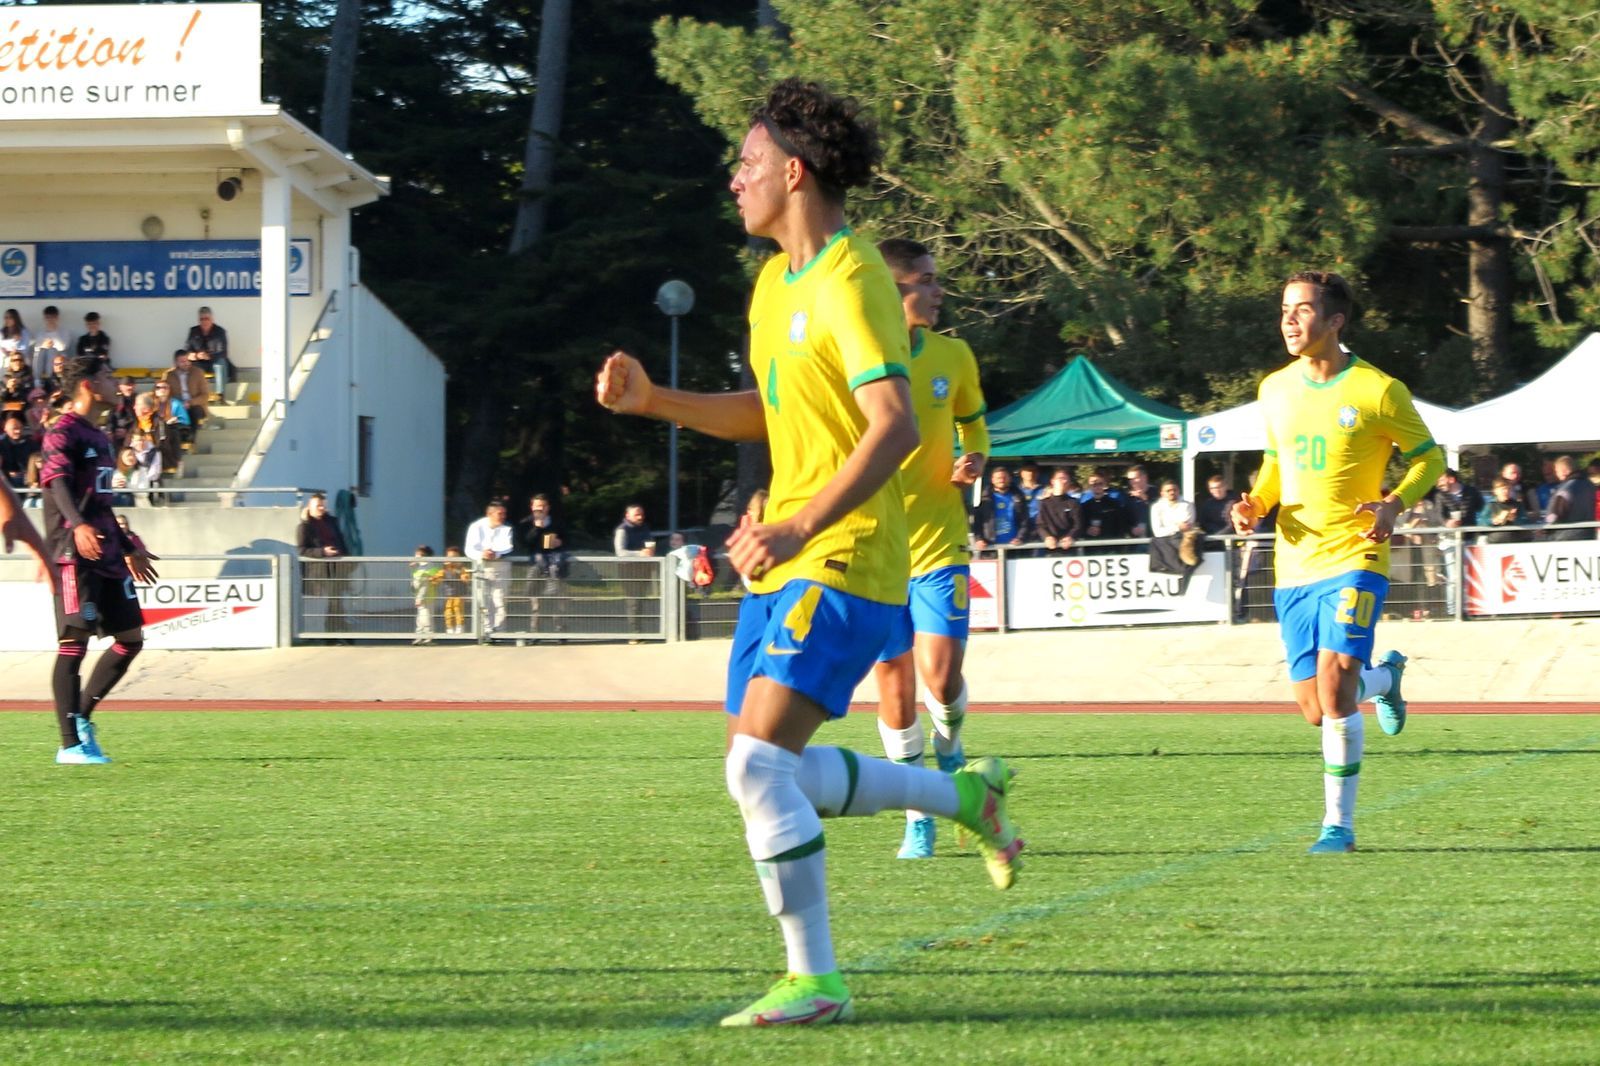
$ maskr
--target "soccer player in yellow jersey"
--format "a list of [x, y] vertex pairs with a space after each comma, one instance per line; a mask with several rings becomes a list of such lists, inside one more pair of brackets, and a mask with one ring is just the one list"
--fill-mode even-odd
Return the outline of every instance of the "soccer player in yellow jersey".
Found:
[[[910, 334], [909, 380], [920, 443], [903, 464], [900, 472], [909, 527], [911, 555], [909, 598], [874, 671], [880, 696], [879, 729], [887, 758], [919, 765], [924, 757], [924, 732], [914, 703], [916, 675], [925, 685], [924, 702], [933, 721], [935, 756], [940, 770], [951, 773], [966, 764], [959, 734], [968, 702], [962, 667], [968, 624], [969, 556], [966, 511], [960, 487], [970, 485], [981, 476], [989, 444], [976, 360], [968, 344], [934, 333], [943, 297], [934, 259], [926, 245], [897, 237], [878, 244], [895, 281]], [[929, 858], [934, 853], [935, 821], [926, 813], [909, 808], [900, 859]], [[952, 449], [959, 435], [959, 457]]]
[[1021, 843], [1004, 809], [1009, 772], [1000, 760], [985, 758], [952, 775], [808, 743], [824, 721], [845, 715], [852, 692], [871, 668], [906, 600], [909, 560], [898, 468], [918, 442], [907, 383], [908, 337], [893, 281], [877, 249], [850, 232], [843, 213], [846, 190], [866, 183], [880, 155], [875, 132], [852, 99], [836, 97], [814, 83], [781, 81], [752, 116], [731, 187], [748, 233], [774, 239], [781, 250], [761, 271], [749, 309], [750, 357], [758, 390], [703, 395], [655, 387], [636, 359], [621, 351], [608, 358], [597, 377], [596, 396], [610, 410], [671, 420], [725, 439], [768, 442], [774, 471], [763, 521], [743, 524], [728, 541], [730, 561], [752, 586], [742, 605], [729, 665], [726, 782], [744, 817], [746, 839], [768, 906], [784, 934], [789, 971], [764, 997], [722, 1020], [725, 1027], [825, 1023], [850, 1018], [853, 1008], [834, 956], [829, 925], [821, 816], [868, 815], [884, 809], [913, 807], [953, 819], [976, 833], [993, 881], [1004, 889], [1014, 880]]
[[[1360, 700], [1374, 699], [1382, 730], [1395, 735], [1404, 727], [1406, 704], [1399, 689], [1406, 657], [1390, 650], [1371, 666], [1375, 626], [1388, 591], [1389, 541], [1397, 516], [1415, 504], [1436, 481], [1445, 463], [1404, 384], [1342, 349], [1338, 335], [1352, 319], [1354, 304], [1348, 284], [1336, 273], [1309, 271], [1292, 274], [1283, 289], [1280, 330], [1293, 362], [1265, 377], [1258, 392], [1267, 432], [1264, 459], [1252, 490], [1231, 509], [1235, 530], [1245, 534], [1275, 505], [1279, 506], [1275, 544], [1275, 601], [1296, 701], [1308, 721], [1322, 730], [1325, 810], [1322, 831], [1311, 853], [1341, 853], [1355, 850], [1353, 822], [1364, 741]], [[1409, 469], [1392, 491], [1382, 488], [1386, 464], [1396, 448]]]

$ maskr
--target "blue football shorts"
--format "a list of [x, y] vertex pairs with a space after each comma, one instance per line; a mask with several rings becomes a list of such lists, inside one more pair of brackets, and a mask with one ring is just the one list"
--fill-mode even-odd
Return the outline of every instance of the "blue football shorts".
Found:
[[1382, 612], [1389, 585], [1388, 577], [1371, 571], [1355, 571], [1308, 585], [1276, 589], [1274, 598], [1291, 681], [1298, 682], [1316, 677], [1319, 649], [1353, 656], [1369, 667], [1375, 640], [1375, 625]]
[[903, 607], [871, 601], [804, 579], [794, 579], [774, 593], [747, 594], [742, 601], [729, 662], [725, 709], [732, 714], [739, 714], [750, 678], [765, 677], [809, 697], [835, 718], [845, 716], [855, 689], [871, 670]]
[[944, 636], [963, 641], [968, 637], [969, 615], [970, 568], [964, 564], [947, 566], [912, 578], [909, 584], [909, 603], [900, 612], [879, 661], [891, 661], [912, 649], [916, 633]]

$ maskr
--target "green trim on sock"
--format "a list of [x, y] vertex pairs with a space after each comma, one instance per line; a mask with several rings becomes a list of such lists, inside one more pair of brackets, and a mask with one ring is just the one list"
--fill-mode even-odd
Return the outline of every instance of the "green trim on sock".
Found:
[[1353, 764], [1342, 766], [1325, 763], [1324, 771], [1326, 775], [1337, 777], [1353, 777], [1359, 774], [1361, 766], [1359, 761]]
[[767, 863], [778, 863], [802, 860], [825, 849], [824, 834], [819, 833], [817, 837], [788, 851], [761, 861]]
[[839, 812], [842, 817], [847, 813], [857, 788], [859, 779], [859, 764], [857, 756], [852, 750], [844, 748], [838, 748], [844, 762], [847, 775], [847, 794]]

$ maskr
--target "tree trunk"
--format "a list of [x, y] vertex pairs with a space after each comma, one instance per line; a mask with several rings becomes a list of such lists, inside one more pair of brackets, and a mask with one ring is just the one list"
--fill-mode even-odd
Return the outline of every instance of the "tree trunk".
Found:
[[[1499, 390], [1509, 359], [1512, 276], [1510, 239], [1500, 235], [1472, 240], [1470, 245], [1469, 266], [1468, 330], [1475, 373], [1475, 393], [1489, 396]], [[1504, 151], [1496, 146], [1512, 134], [1510, 105], [1504, 84], [1485, 74], [1481, 84], [1484, 101], [1469, 153], [1468, 226], [1499, 227], [1506, 196], [1506, 164]]]
[[567, 62], [571, 25], [571, 0], [544, 0], [540, 24], [534, 103], [524, 156], [524, 178], [520, 191], [521, 195], [509, 250], [514, 256], [534, 247], [543, 239], [546, 223], [546, 200], [553, 177], [563, 112]]
[[321, 112], [321, 136], [341, 152], [349, 148], [349, 132], [361, 13], [361, 0], [339, 0], [332, 30]]
[[481, 387], [469, 400], [471, 412], [460, 446], [460, 457], [447, 507], [448, 537], [464, 535], [465, 525], [482, 515], [494, 485], [506, 411], [503, 391], [493, 387]]

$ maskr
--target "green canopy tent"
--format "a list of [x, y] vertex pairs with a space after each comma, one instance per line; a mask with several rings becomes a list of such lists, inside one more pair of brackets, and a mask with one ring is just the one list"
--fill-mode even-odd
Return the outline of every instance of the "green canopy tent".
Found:
[[1191, 415], [1143, 396], [1094, 366], [1088, 356], [1080, 355], [1035, 391], [990, 415], [987, 422], [992, 442], [990, 456], [1011, 458], [1100, 454], [1183, 449], [1185, 423]]

